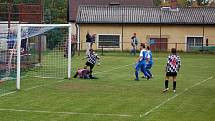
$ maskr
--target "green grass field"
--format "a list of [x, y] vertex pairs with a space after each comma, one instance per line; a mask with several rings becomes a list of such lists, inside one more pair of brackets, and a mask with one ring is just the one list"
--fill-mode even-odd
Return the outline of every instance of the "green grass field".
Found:
[[[0, 121], [214, 121], [215, 119], [215, 65], [215, 55], [183, 53], [180, 54], [182, 65], [180, 72], [177, 79], [177, 91], [175, 95], [171, 90], [164, 94], [160, 93], [163, 88], [164, 76], [164, 69], [168, 53], [154, 53], [154, 65], [152, 69], [154, 78], [149, 80], [142, 78], [138, 81], [134, 81], [134, 63], [137, 57], [131, 56], [125, 53], [106, 53], [102, 58], [101, 65], [94, 68], [94, 75], [100, 79], [89, 80], [79, 79], [63, 80], [51, 79], [41, 79], [29, 77], [22, 78], [21, 86], [21, 90], [19, 91], [10, 90], [10, 91], [0, 94]], [[83, 55], [79, 56], [75, 56], [72, 60], [73, 76], [75, 68], [76, 69], [84, 66], [85, 60], [82, 60]], [[169, 86], [172, 90], [172, 81]], [[9, 95], [2, 96], [6, 93]], [[59, 68], [58, 72], [62, 72]], [[28, 71], [24, 74], [28, 75]]]

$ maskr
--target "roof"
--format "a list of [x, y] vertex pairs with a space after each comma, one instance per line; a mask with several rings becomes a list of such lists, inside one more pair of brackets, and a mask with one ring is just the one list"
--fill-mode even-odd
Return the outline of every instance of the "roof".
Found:
[[171, 11], [173, 10], [167, 8], [163, 9], [154, 7], [132, 6], [80, 6], [79, 9], [76, 22], [79, 23], [117, 23], [138, 24], [215, 24], [215, 7], [207, 7], [195, 8], [191, 7], [185, 8], [178, 8], [177, 10]]
[[109, 5], [111, 3], [116, 3], [122, 5], [141, 5], [147, 7], [145, 6], [150, 7], [154, 6], [153, 5], [153, 0], [69, 0], [69, 20], [71, 21], [75, 21], [76, 19], [78, 8], [79, 5]]

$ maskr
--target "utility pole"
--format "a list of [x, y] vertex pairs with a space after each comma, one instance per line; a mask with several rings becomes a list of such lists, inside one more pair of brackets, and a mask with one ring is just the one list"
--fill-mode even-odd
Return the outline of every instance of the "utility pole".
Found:
[[7, 6], [8, 4], [7, 8], [8, 6], [8, 30], [10, 30], [11, 18], [12, 10], [12, 6], [13, 0], [9, 0]]

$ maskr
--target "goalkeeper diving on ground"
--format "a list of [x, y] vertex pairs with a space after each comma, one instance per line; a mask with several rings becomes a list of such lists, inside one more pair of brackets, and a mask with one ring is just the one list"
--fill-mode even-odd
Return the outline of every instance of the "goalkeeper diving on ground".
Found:
[[[81, 78], [88, 79], [98, 79], [92, 75], [93, 69], [96, 63], [98, 63], [99, 66], [100, 64], [100, 57], [95, 53], [93, 49], [90, 49], [87, 55], [84, 59], [87, 59], [87, 62], [85, 64], [84, 69], [78, 69], [78, 70], [74, 76], [75, 79], [77, 76]], [[90, 67], [89, 68], [89, 69], [86, 68]]]

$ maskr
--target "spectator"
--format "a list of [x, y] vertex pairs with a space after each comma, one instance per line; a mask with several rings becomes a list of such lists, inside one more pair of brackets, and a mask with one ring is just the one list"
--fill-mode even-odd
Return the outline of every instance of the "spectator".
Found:
[[[71, 40], [71, 55], [74, 56], [75, 52], [76, 45], [77, 41], [76, 42], [76, 37], [73, 33], [72, 35]], [[64, 49], [64, 57], [68, 57], [68, 41], [66, 41], [64, 47], [65, 51]]]
[[92, 40], [90, 47], [91, 50], [94, 42], [95, 44], [96, 34], [93, 34], [91, 38]]
[[138, 40], [136, 36], [136, 34], [135, 32], [131, 38], [131, 44], [132, 48], [131, 51], [131, 55], [136, 55], [136, 49], [138, 44]]
[[89, 32], [87, 32], [86, 39], [86, 55], [88, 55], [90, 48], [91, 50], [92, 37]]

